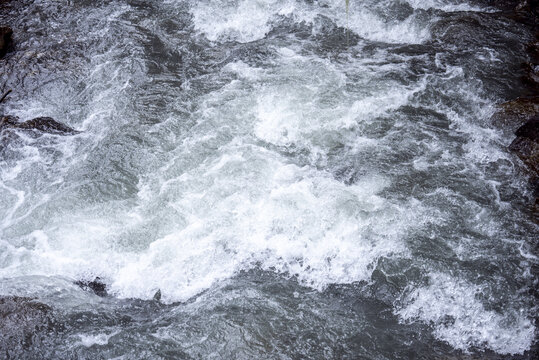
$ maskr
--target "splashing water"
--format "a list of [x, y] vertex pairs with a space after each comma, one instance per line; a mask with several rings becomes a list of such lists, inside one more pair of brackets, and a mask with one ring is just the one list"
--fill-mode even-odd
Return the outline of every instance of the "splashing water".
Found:
[[[2, 81], [15, 90], [1, 112], [21, 117], [50, 116], [84, 132], [71, 137], [3, 132], [0, 153], [0, 295], [31, 296], [50, 306], [56, 323], [62, 323], [65, 330], [41, 334], [42, 341], [19, 349], [21, 353], [52, 357], [197, 358], [396, 358], [529, 355], [534, 351], [537, 277], [537, 227], [520, 197], [527, 195], [526, 180], [516, 170], [520, 163], [504, 149], [509, 140], [487, 122], [496, 104], [518, 93], [518, 65], [525, 56], [518, 44], [531, 37], [525, 27], [504, 16], [488, 2], [474, 1], [222, 0], [112, 1], [15, 1], [3, 7], [0, 19], [11, 23], [17, 34], [17, 51], [0, 64]], [[97, 277], [106, 284], [109, 297], [100, 298], [79, 288], [73, 282]], [[162, 294], [161, 303], [151, 300], [158, 289]]]

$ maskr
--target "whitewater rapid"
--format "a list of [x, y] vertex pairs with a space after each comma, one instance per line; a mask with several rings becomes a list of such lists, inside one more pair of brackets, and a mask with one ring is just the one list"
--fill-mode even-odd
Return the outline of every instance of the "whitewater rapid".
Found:
[[[392, 289], [372, 296], [388, 305], [400, 325], [424, 324], [435, 338], [460, 351], [490, 350], [500, 354], [522, 354], [535, 343], [536, 300], [530, 290], [537, 286], [536, 225], [520, 199], [529, 195], [525, 177], [517, 173], [519, 163], [505, 148], [510, 140], [488, 124], [496, 103], [510, 97], [516, 85], [507, 69], [520, 55], [504, 45], [530, 35], [506, 18], [490, 18], [498, 9], [480, 2], [450, 1], [351, 1], [348, 17], [344, 0], [303, 1], [285, 0], [148, 1], [50, 2], [37, 0], [13, 11], [14, 29], [20, 29], [16, 54], [9, 60], [35, 72], [23, 75], [18, 65], [5, 65], [1, 80], [13, 84], [16, 93], [1, 111], [25, 119], [46, 114], [83, 132], [71, 137], [17, 133], [14, 139], [3, 137], [0, 152], [0, 295], [36, 296], [59, 304], [80, 291], [71, 283], [101, 277], [113, 298], [150, 300], [159, 289], [165, 305], [196, 301], [189, 306], [205, 306], [209, 293], [249, 271], [268, 272], [281, 279], [297, 281], [298, 291], [323, 291], [334, 286], [388, 286]], [[108, 346], [120, 330], [76, 335], [71, 344], [76, 347]], [[459, 16], [468, 17], [481, 24], [480, 31], [497, 33], [466, 38]], [[182, 338], [160, 329], [156, 334], [181, 342]]]

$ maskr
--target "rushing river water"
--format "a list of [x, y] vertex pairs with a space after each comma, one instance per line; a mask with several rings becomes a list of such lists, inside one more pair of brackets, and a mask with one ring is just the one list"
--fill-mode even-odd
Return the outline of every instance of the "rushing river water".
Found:
[[[221, 359], [426, 359], [534, 357], [537, 307], [538, 230], [528, 206], [530, 190], [518, 160], [505, 149], [513, 138], [489, 124], [497, 103], [520, 95], [520, 63], [526, 60], [524, 44], [532, 39], [528, 29], [508, 16], [492, 1], [430, 0], [351, 0], [347, 17], [344, 0], [102, 0], [34, 0], [1, 5], [0, 20], [15, 29], [16, 51], [0, 62], [2, 86], [14, 90], [0, 112], [26, 118], [50, 116], [84, 132], [71, 137], [4, 130], [0, 145], [0, 295], [29, 296], [50, 307], [54, 326], [36, 330], [33, 340], [0, 352], [16, 358]], [[74, 284], [99, 277], [106, 284], [108, 296], [102, 298]], [[161, 302], [151, 300], [158, 289], [162, 295]]]

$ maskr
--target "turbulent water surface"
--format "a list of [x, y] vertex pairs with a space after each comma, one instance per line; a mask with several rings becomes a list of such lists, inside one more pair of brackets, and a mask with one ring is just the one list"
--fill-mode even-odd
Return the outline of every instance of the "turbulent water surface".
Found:
[[[527, 205], [530, 191], [517, 159], [505, 150], [512, 138], [489, 125], [495, 104], [520, 94], [520, 63], [526, 60], [524, 44], [532, 39], [526, 27], [514, 21], [493, 1], [429, 0], [351, 0], [347, 17], [344, 0], [102, 0], [34, 0], [1, 4], [0, 20], [15, 29], [16, 50], [0, 62], [2, 86], [14, 90], [0, 112], [25, 119], [48, 115], [83, 132], [72, 137], [4, 130], [0, 146], [0, 294], [33, 297], [50, 307], [53, 326], [36, 329], [34, 339], [0, 351], [16, 358], [220, 358], [323, 359], [330, 358], [400, 359], [534, 357], [536, 331], [537, 229]], [[108, 296], [102, 298], [74, 284], [99, 277], [107, 285]], [[162, 302], [151, 300], [159, 288]]]

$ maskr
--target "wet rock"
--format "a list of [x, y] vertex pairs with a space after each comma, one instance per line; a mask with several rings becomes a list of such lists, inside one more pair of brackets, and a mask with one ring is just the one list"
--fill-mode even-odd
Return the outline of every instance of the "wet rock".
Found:
[[52, 308], [47, 305], [37, 302], [33, 299], [24, 297], [7, 296], [5, 297], [0, 297], [0, 358], [18, 358], [18, 355], [24, 354], [27, 349], [39, 347], [48, 334], [58, 330], [58, 324], [56, 324], [52, 316]]
[[539, 116], [535, 116], [530, 119], [522, 126], [514, 133], [519, 137], [522, 137], [530, 139], [534, 141], [539, 141]]
[[517, 154], [526, 165], [536, 173], [539, 174], [539, 145], [534, 141], [528, 138], [522, 137], [518, 137], [510, 144], [510, 149]]
[[39, 130], [43, 132], [61, 135], [72, 135], [76, 134], [80, 132], [61, 123], [56, 121], [49, 117], [39, 117], [19, 124], [18, 127], [22, 129], [26, 129], [33, 130], [31, 129]]
[[496, 1], [496, 6], [500, 8], [505, 11], [507, 16], [515, 20], [532, 25], [536, 19], [538, 15], [537, 10], [538, 0], [520, 0], [518, 1]]
[[477, 34], [486, 34], [485, 30], [489, 24], [490, 19], [486, 19], [482, 14], [469, 14], [465, 16], [452, 16], [444, 18], [434, 24], [432, 30], [433, 38], [447, 44], [459, 44], [462, 46], [473, 46], [473, 45], [484, 41], [484, 39], [479, 39]]
[[539, 223], [539, 116], [536, 116], [530, 119], [515, 132], [516, 137], [511, 144], [509, 148], [521, 159], [532, 172], [531, 185], [534, 190], [533, 196], [534, 198], [534, 203], [532, 206], [532, 211], [534, 219]]
[[102, 280], [100, 277], [96, 277], [93, 281], [88, 281], [80, 280], [75, 282], [75, 284], [82, 288], [83, 290], [87, 291], [91, 291], [97, 295], [103, 297], [107, 295], [106, 286], [106, 285]]
[[22, 122], [17, 117], [8, 115], [0, 117], [0, 131], [11, 128], [17, 129], [32, 130], [36, 130], [41, 132], [59, 135], [74, 135], [80, 133], [80, 132], [49, 117], [38, 117], [28, 121]]
[[159, 288], [155, 294], [154, 293], [153, 300], [159, 302], [160, 302], [162, 296], [161, 291]]
[[0, 97], [0, 103], [3, 102], [12, 91], [11, 89], [7, 91]]
[[7, 52], [11, 44], [12, 40], [11, 38], [13, 33], [12, 29], [9, 27], [4, 26], [0, 26], [0, 58], [2, 58]]
[[539, 116], [535, 116], [530, 119], [515, 132], [516, 138], [511, 144], [509, 148], [518, 155], [521, 160], [534, 172], [536, 176], [539, 176]]
[[529, 55], [531, 60], [535, 63], [539, 62], [539, 41], [535, 41], [528, 44], [527, 43], [526, 50]]
[[539, 1], [537, 0], [520, 0], [515, 9], [516, 12], [525, 13], [530, 13], [534, 15], [534, 16], [538, 16], [538, 7]]
[[530, 63], [525, 63], [523, 66], [525, 70], [526, 74], [523, 79], [523, 82], [531, 88], [535, 90], [539, 89], [539, 64], [528, 62]]
[[18, 122], [19, 124], [19, 120], [18, 118], [13, 116], [8, 115], [6, 116], [1, 116], [0, 119], [0, 131], [1, 131], [7, 128], [13, 127], [17, 127]]
[[528, 98], [518, 98], [514, 100], [503, 103], [498, 106], [498, 110], [491, 118], [492, 124], [497, 127], [509, 130], [510, 132], [514, 132], [524, 123], [530, 118], [539, 114], [539, 97], [532, 97]]

